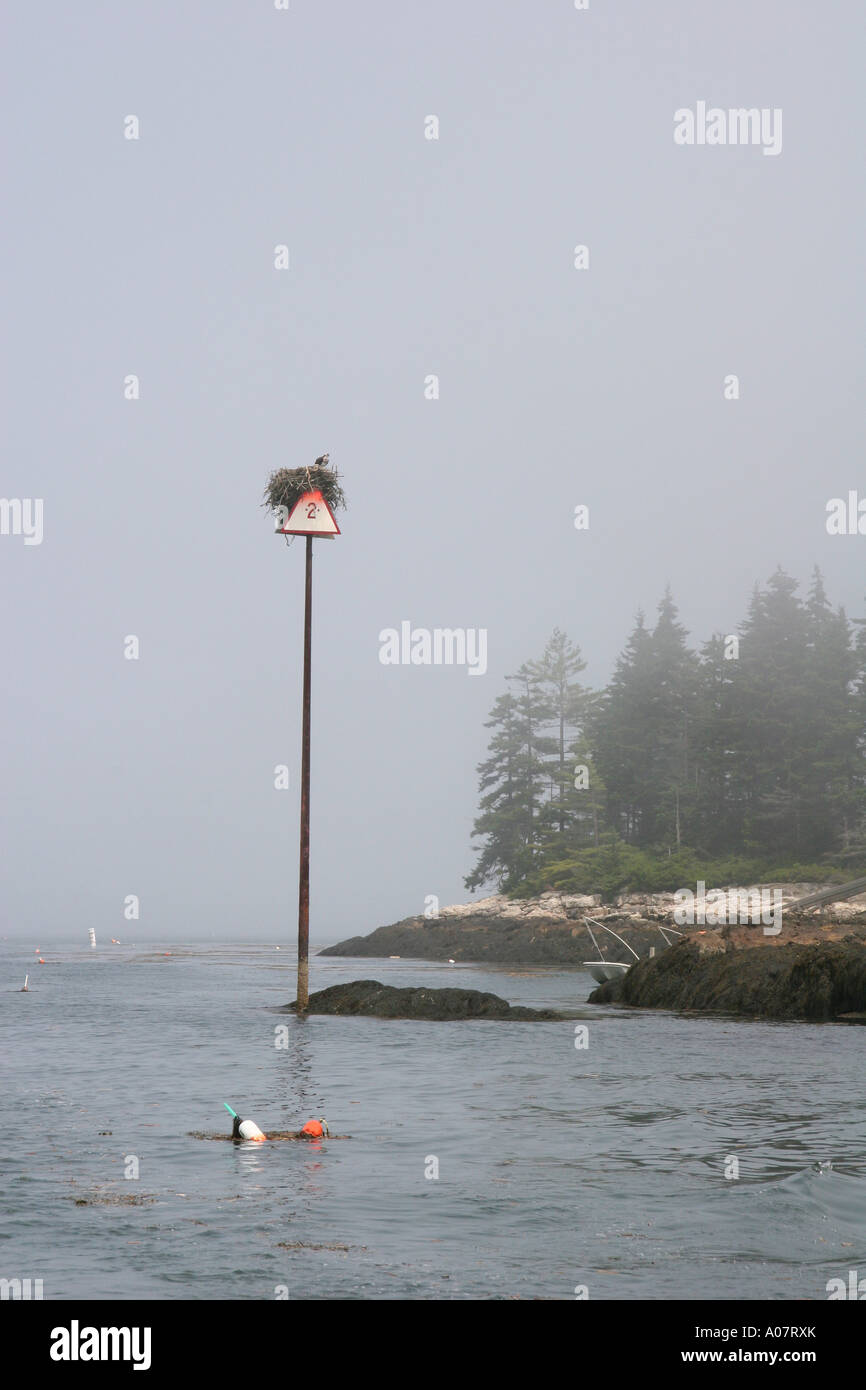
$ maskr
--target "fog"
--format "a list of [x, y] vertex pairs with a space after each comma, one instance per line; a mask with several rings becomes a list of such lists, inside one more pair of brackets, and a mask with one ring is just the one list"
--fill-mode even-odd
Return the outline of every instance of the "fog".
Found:
[[[828, 535], [827, 502], [866, 490], [862, 453], [862, 144], [854, 117], [861, 4], [774, 0], [555, 3], [319, 4], [188, 0], [127, 7], [90, 1], [82, 6], [7, 6], [3, 21], [6, 165], [3, 498], [43, 501], [40, 543], [8, 511], [0, 544], [3, 662], [2, 935], [153, 940], [218, 937], [291, 941], [296, 927], [304, 541], [286, 544], [259, 503], [269, 471], [330, 454], [349, 498], [337, 539], [314, 541], [311, 929], [314, 944], [422, 911], [426, 895], [464, 901], [486, 716], [510, 672], [540, 652], [555, 625], [582, 647], [587, 684], [604, 685], [641, 606], [650, 616], [668, 583], [695, 645], [741, 621], [753, 586], [780, 565], [805, 585], [819, 563], [832, 604], [866, 613], [866, 535]], [[485, 664], [383, 662], [381, 632], [403, 626], [485, 634]], [[767, 143], [677, 143], [675, 113], [699, 106], [781, 112]], [[139, 920], [124, 920], [129, 895], [139, 898]]]

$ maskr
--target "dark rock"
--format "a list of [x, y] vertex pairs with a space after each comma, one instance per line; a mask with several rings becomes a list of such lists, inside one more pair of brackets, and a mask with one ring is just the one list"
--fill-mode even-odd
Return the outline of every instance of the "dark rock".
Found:
[[[449, 960], [497, 964], [580, 967], [585, 960], [597, 958], [597, 953], [582, 922], [535, 916], [522, 919], [465, 916], [434, 921], [415, 916], [378, 929], [366, 936], [357, 936], [320, 950], [320, 956], [387, 958], [391, 956], [440, 961]], [[606, 919], [639, 955], [646, 955], [652, 945], [658, 952], [666, 948], [660, 933], [648, 923], [643, 925], [609, 915]]]
[[[514, 1006], [491, 993], [453, 988], [426, 989], [421, 987], [398, 988], [384, 985], [374, 980], [361, 980], [333, 986], [310, 995], [308, 1012], [318, 1014], [347, 1015], [428, 1020], [487, 1019], [518, 1021], [562, 1021], [563, 1015], [553, 1011]], [[290, 1011], [296, 1012], [296, 1002], [287, 1006]]]
[[779, 1019], [827, 1021], [866, 1011], [866, 946], [852, 934], [844, 940], [810, 945], [756, 946], [745, 949], [719, 949], [719, 943], [680, 942], [655, 959], [638, 962], [623, 977], [600, 985], [590, 996], [589, 1003], [620, 1003], [638, 1007], [719, 1012]]

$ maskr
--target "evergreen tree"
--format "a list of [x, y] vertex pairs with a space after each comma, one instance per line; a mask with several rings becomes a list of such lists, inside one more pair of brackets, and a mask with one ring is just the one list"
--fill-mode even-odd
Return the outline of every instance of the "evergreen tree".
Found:
[[[597, 849], [600, 844], [600, 837], [606, 829], [605, 808], [607, 800], [607, 789], [595, 758], [588, 734], [583, 732], [570, 748], [574, 778], [570, 794], [571, 814], [570, 831], [567, 840], [577, 848], [590, 844]], [[583, 701], [587, 719], [591, 718], [592, 699], [587, 695]]]
[[544, 803], [550, 800], [552, 790], [549, 764], [556, 750], [556, 740], [543, 732], [554, 716], [554, 710], [539, 671], [539, 662], [526, 662], [512, 675], [505, 678], [515, 686], [515, 706], [521, 746], [519, 765], [522, 775], [526, 846], [533, 863], [542, 847], [546, 818], [543, 813]]
[[855, 862], [861, 867], [866, 866], [866, 619], [853, 619], [848, 630], [854, 632], [853, 644], [849, 652], [850, 663], [847, 712], [850, 723], [848, 748], [849, 754], [849, 790], [841, 820], [840, 837], [842, 848], [833, 855], [839, 863]]
[[703, 645], [698, 669], [691, 772], [693, 808], [690, 817], [690, 843], [710, 853], [723, 853], [741, 842], [743, 811], [737, 782], [733, 774], [734, 744], [733, 713], [732, 707], [738, 664], [723, 635], [715, 634]]
[[540, 728], [549, 711], [543, 700], [532, 665], [524, 664], [514, 676], [506, 678], [516, 684], [517, 694], [509, 692], [498, 698], [485, 727], [495, 729], [488, 746], [489, 757], [479, 765], [480, 813], [474, 824], [472, 836], [485, 839], [472, 873], [464, 880], [466, 888], [472, 890], [492, 881], [507, 889], [530, 873], [539, 856], [538, 819], [546, 776], [544, 758], [552, 749], [552, 741], [541, 734]]
[[641, 613], [604, 698], [594, 724], [595, 757], [608, 792], [608, 821], [628, 842], [640, 845], [680, 845], [692, 798], [689, 777], [689, 745], [696, 700], [696, 679], [693, 659], [669, 589], [659, 604], [657, 625], [650, 635]]
[[582, 728], [585, 692], [575, 678], [586, 666], [579, 649], [556, 627], [540, 660], [529, 664], [540, 696], [540, 713], [544, 725], [551, 730], [552, 745], [545, 743], [551, 754], [547, 763], [550, 782], [550, 797], [547, 806], [541, 810], [545, 836], [564, 836], [577, 813], [577, 806], [574, 801], [574, 776], [571, 766], [570, 745]]
[[607, 789], [607, 821], [612, 830], [629, 842], [637, 842], [641, 834], [647, 805], [652, 793], [652, 771], [647, 758], [647, 749], [651, 736], [651, 716], [654, 681], [650, 632], [646, 629], [643, 611], [638, 611], [634, 629], [617, 663], [612, 681], [596, 705], [591, 717], [591, 741], [595, 751], [595, 760]]
[[678, 613], [668, 587], [658, 609], [658, 617], [651, 641], [651, 653], [655, 685], [651, 718], [651, 746], [648, 752], [653, 772], [653, 795], [646, 808], [641, 839], [644, 844], [675, 844], [678, 849], [683, 841], [683, 828], [688, 820], [692, 800], [689, 776], [691, 727], [696, 711], [697, 682], [694, 659], [686, 643], [686, 632], [678, 620]]
[[842, 842], [856, 818], [860, 758], [857, 745], [862, 728], [851, 700], [858, 676], [857, 659], [851, 643], [851, 630], [843, 612], [833, 612], [826, 595], [822, 577], [816, 566], [805, 606], [804, 703], [798, 734], [802, 760], [800, 830], [809, 857], [823, 854]]
[[772, 856], [817, 859], [841, 843], [844, 828], [856, 814], [858, 771], [858, 722], [851, 700], [857, 672], [847, 620], [829, 605], [820, 573], [816, 569], [805, 605], [796, 596], [797, 582], [778, 568], [764, 590], [755, 592], [742, 632], [741, 659], [732, 707], [735, 744], [733, 775], [743, 798], [742, 844], [745, 849]]
[[517, 732], [516, 700], [510, 692], [498, 697], [485, 727], [495, 730], [488, 744], [489, 757], [478, 765], [480, 798], [480, 813], [474, 823], [472, 837], [486, 836], [486, 842], [481, 849], [474, 870], [465, 879], [465, 888], [472, 890], [491, 880], [518, 874], [525, 863], [521, 824], [525, 818], [521, 801], [520, 756], [520, 741]]
[[669, 590], [665, 592], [652, 633], [640, 613], [606, 691], [586, 692], [576, 678], [585, 667], [579, 650], [556, 628], [539, 660], [524, 664], [509, 680], [512, 690], [498, 698], [486, 727], [493, 730], [486, 760], [479, 765], [481, 802], [472, 834], [484, 840], [468, 889], [493, 879], [508, 890], [531, 883], [535, 891], [552, 884], [611, 889], [634, 878], [666, 882], [662, 854], [688, 874], [704, 859], [739, 857], [766, 864], [825, 862], [866, 870], [866, 620], [856, 620], [856, 638], [843, 612], [831, 608], [819, 570], [815, 569], [805, 601], [798, 599], [796, 582], [779, 568], [763, 588], [755, 586], [735, 653], [718, 633], [705, 643], [698, 661], [691, 654]]

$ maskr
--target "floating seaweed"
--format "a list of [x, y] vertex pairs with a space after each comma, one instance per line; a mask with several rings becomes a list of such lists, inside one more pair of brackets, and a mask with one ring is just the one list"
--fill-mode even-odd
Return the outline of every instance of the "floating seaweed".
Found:
[[[300, 1131], [292, 1131], [276, 1132], [269, 1130], [266, 1137], [268, 1141], [278, 1140], [312, 1142], [323, 1142], [320, 1140], [314, 1140], [311, 1136]], [[187, 1136], [202, 1140], [221, 1140], [240, 1143], [245, 1141], [239, 1139], [235, 1140], [231, 1133], [226, 1133], [190, 1131]], [[330, 1135], [329, 1139], [345, 1139], [351, 1137], [347, 1135]]]
[[347, 1252], [351, 1250], [366, 1250], [367, 1246], [352, 1246], [334, 1242], [316, 1243], [297, 1241], [299, 1242], [277, 1242], [277, 1248], [288, 1250], [301, 1250]]

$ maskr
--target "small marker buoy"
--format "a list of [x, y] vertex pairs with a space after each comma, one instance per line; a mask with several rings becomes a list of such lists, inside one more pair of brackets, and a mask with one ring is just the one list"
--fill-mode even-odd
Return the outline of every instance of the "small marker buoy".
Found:
[[29, 974], [25, 975], [25, 980], [24, 984], [19, 992], [29, 992], [29, 983], [28, 985], [29, 978]]
[[320, 1138], [324, 1135], [329, 1137], [329, 1130], [327, 1122], [323, 1116], [318, 1120], [313, 1120], [309, 1121], [302, 1127], [301, 1134], [314, 1138]]
[[42, 964], [46, 963], [44, 959], [45, 958], [39, 957], [37, 964], [38, 963]]
[[224, 1101], [224, 1106], [234, 1118], [232, 1138], [240, 1138], [254, 1142], [265, 1142], [267, 1137], [252, 1120], [241, 1120], [235, 1111]]

